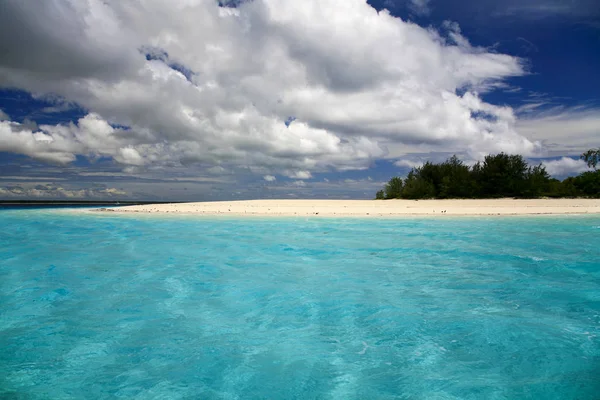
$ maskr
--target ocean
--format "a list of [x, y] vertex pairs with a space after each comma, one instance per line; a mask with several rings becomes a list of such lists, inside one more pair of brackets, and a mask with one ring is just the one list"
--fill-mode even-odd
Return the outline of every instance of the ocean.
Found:
[[530, 217], [452, 217], [384, 219], [254, 218], [84, 214], [62, 209], [5, 209], [0, 212], [0, 399], [532, 399], [597, 399], [600, 395], [600, 216]]

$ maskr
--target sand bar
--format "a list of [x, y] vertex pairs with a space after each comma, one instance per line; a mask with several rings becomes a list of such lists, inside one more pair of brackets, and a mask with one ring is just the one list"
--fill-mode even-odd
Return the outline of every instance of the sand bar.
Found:
[[215, 216], [220, 215], [245, 216], [302, 216], [325, 217], [393, 217], [406, 216], [485, 215], [554, 215], [577, 214], [600, 214], [600, 199], [533, 199], [529, 200], [503, 199], [468, 200], [303, 200], [289, 200], [260, 200], [156, 204], [129, 206], [101, 210], [101, 212], [132, 213], [189, 214]]

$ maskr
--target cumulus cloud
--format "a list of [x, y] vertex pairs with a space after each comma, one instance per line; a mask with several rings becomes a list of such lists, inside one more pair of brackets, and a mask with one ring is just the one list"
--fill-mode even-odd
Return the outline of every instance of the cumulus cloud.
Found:
[[10, 120], [10, 118], [1, 108], [0, 110], [0, 121], [5, 121], [6, 119], [6, 121]]
[[264, 180], [268, 182], [272, 182], [276, 181], [276, 177], [272, 175], [265, 175], [263, 178]]
[[579, 174], [583, 172], [592, 170], [583, 160], [579, 159], [575, 159], [567, 157], [563, 157], [556, 160], [552, 160], [544, 161], [543, 164], [549, 174], [553, 176], [561, 177], [574, 175]]
[[[28, 2], [8, 0], [0, 17], [0, 86], [18, 88], [40, 95], [52, 94], [91, 112], [75, 123], [27, 129], [14, 122], [0, 125], [0, 150], [18, 153], [48, 162], [69, 163], [78, 155], [111, 157], [129, 171], [148, 166], [193, 165], [247, 167], [264, 174], [280, 173], [297, 180], [309, 179], [315, 171], [365, 169], [376, 159], [391, 158], [415, 145], [433, 150], [467, 151], [476, 158], [483, 154], [502, 151], [532, 155], [540, 150], [540, 143], [517, 134], [513, 109], [484, 102], [478, 94], [499, 87], [505, 79], [525, 74], [521, 59], [472, 46], [456, 24], [447, 24], [441, 32], [395, 18], [385, 11], [378, 13], [363, 0], [309, 0], [301, 2], [282, 0], [256, 0], [239, 4], [236, 8], [218, 7], [215, 1], [191, 0], [175, 4], [161, 0], [124, 2], [93, 0]], [[413, 0], [413, 4], [427, 8], [428, 1]], [[294, 123], [286, 124], [293, 115]]]
[[80, 119], [77, 124], [71, 123], [67, 125], [41, 125], [4, 121], [0, 121], [0, 151], [10, 152], [28, 155], [33, 158], [48, 162], [62, 164], [74, 161], [77, 154], [94, 156], [103, 155], [114, 156], [120, 163], [138, 165], [140, 159], [135, 157], [136, 151], [126, 146], [130, 145], [131, 140], [119, 135], [124, 132], [113, 128], [96, 114], [89, 114], [85, 117]]

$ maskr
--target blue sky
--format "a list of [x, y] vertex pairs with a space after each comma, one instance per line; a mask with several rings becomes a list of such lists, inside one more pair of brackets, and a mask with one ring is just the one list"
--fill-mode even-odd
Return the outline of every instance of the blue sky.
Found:
[[559, 179], [586, 170], [577, 155], [600, 142], [600, 5], [590, 0], [459, 1], [455, 0], [309, 1], [300, 3], [271, 0], [220, 3], [210, 0], [189, 1], [186, 6], [155, 0], [128, 6], [118, 2], [51, 0], [39, 4], [9, 0], [0, 15], [0, 156], [0, 199], [35, 198], [170, 200], [208, 200], [262, 198], [370, 198], [391, 176], [406, 174], [410, 168], [428, 160], [440, 161], [455, 153], [469, 164], [499, 151], [522, 154], [534, 163], [541, 162]]

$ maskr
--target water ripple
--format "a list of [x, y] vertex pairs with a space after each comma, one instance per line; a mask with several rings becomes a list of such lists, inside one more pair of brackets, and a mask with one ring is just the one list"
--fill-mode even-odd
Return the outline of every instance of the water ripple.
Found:
[[376, 220], [278, 219], [137, 218], [26, 211], [0, 212], [0, 223], [7, 228], [0, 237], [0, 398], [240, 399], [245, 398], [294, 399], [480, 399], [485, 398], [536, 399], [594, 398], [600, 391], [597, 375], [600, 362], [600, 254], [597, 217], [545, 218], [483, 218]]

